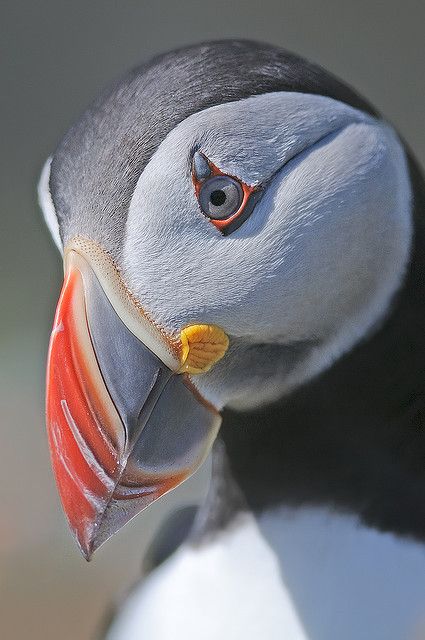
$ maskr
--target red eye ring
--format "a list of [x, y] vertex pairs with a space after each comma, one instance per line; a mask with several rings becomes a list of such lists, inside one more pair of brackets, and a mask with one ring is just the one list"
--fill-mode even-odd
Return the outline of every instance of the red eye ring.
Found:
[[192, 179], [196, 196], [199, 203], [201, 189], [206, 181], [214, 177], [221, 176], [233, 179], [239, 184], [243, 194], [241, 203], [237, 210], [226, 218], [220, 219], [212, 218], [206, 215], [201, 206], [201, 209], [208, 219], [223, 235], [227, 235], [240, 226], [245, 219], [249, 216], [258, 200], [261, 193], [261, 187], [257, 185], [248, 185], [237, 177], [223, 172], [203, 154], [201, 152], [197, 152], [201, 157], [208, 167], [209, 171], [208, 175], [199, 179], [196, 174], [194, 162], [192, 168]]

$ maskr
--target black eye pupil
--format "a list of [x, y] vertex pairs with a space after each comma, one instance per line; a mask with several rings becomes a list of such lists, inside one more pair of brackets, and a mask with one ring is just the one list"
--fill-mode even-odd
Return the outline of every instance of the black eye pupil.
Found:
[[211, 192], [210, 198], [210, 202], [215, 206], [219, 206], [223, 205], [226, 201], [226, 193], [222, 190], [215, 190]]

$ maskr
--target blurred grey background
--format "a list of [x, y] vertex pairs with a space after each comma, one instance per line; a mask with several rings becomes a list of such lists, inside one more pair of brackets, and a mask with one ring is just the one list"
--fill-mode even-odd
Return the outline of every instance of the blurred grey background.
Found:
[[64, 522], [51, 474], [44, 425], [44, 367], [49, 333], [61, 278], [60, 260], [44, 228], [36, 202], [35, 189], [41, 167], [63, 133], [99, 90], [129, 67], [163, 50], [209, 38], [238, 37], [255, 38], [280, 45], [313, 59], [346, 80], [370, 99], [396, 126], [425, 165], [425, 87], [424, 76], [425, 48], [425, 5], [424, 1], [334, 0], [196, 0], [120, 0], [0, 0], [1, 205], [0, 262], [1, 311], [0, 332], [0, 639], [86, 640], [95, 638], [107, 609], [139, 576], [142, 553], [162, 516], [176, 500], [189, 502], [202, 494], [202, 482], [194, 480], [153, 507], [98, 552], [93, 562], [87, 565], [79, 555]]

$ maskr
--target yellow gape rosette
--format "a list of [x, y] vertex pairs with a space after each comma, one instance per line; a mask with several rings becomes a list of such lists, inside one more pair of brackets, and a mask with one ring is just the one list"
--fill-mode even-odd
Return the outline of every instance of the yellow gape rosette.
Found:
[[229, 341], [228, 337], [224, 331], [219, 327], [215, 325], [205, 324], [194, 324], [186, 327], [180, 332], [181, 350], [181, 366], [179, 371], [182, 373], [197, 374], [204, 373], [210, 370], [212, 366], [222, 358], [228, 349]]

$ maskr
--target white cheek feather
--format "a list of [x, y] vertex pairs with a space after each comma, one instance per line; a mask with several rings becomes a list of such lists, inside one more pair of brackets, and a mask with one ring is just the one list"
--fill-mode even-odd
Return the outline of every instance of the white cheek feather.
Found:
[[425, 552], [421, 545], [368, 529], [359, 525], [354, 517], [333, 514], [323, 509], [303, 509], [292, 511], [286, 507], [266, 513], [257, 524], [252, 514], [241, 515], [229, 528], [198, 548], [183, 547], [133, 592], [107, 635], [107, 640], [298, 640], [418, 640], [425, 633]]
[[45, 163], [42, 170], [38, 185], [38, 201], [43, 214], [44, 219], [53, 240], [59, 251], [63, 254], [63, 249], [62, 242], [60, 237], [58, 221], [54, 205], [52, 199], [49, 186], [51, 159], [52, 160], [50, 156]]
[[[276, 363], [275, 371], [265, 380], [262, 357], [252, 358], [249, 368], [225, 360], [196, 382], [204, 396], [218, 407], [231, 403], [241, 408], [255, 406], [276, 399], [331, 365], [339, 357], [380, 324], [403, 280], [409, 258], [412, 234], [411, 191], [405, 153], [394, 131], [385, 123], [327, 97], [277, 92], [211, 108], [189, 117], [174, 129], [159, 147], [138, 181], [129, 209], [123, 255], [123, 271], [130, 286], [143, 305], [160, 324], [173, 333], [189, 322], [218, 323], [228, 334], [252, 345], [311, 343], [312, 348], [301, 352], [298, 361], [291, 362], [291, 370]], [[197, 204], [190, 176], [190, 153], [197, 145], [224, 171], [240, 177], [250, 184], [272, 178], [252, 216], [233, 234], [224, 238], [202, 215]], [[222, 369], [233, 364], [234, 375]]]
[[[287, 253], [285, 219], [274, 213], [274, 203], [266, 200], [267, 190], [255, 213], [236, 233], [224, 239], [201, 213], [195, 196], [190, 174], [191, 150], [198, 146], [224, 171], [237, 176], [250, 184], [269, 180], [297, 155], [330, 134], [354, 122], [369, 122], [371, 118], [338, 102], [319, 96], [285, 93], [275, 93], [218, 106], [190, 116], [173, 130], [158, 148], [140, 177], [131, 201], [127, 221], [122, 267], [132, 289], [164, 326], [169, 328], [195, 319], [221, 324], [232, 334], [239, 335], [257, 333], [266, 329], [265, 304], [276, 308], [276, 287], [284, 284], [276, 270]], [[282, 298], [287, 291], [282, 290], [278, 292]], [[281, 311], [288, 312], [289, 304]]]

